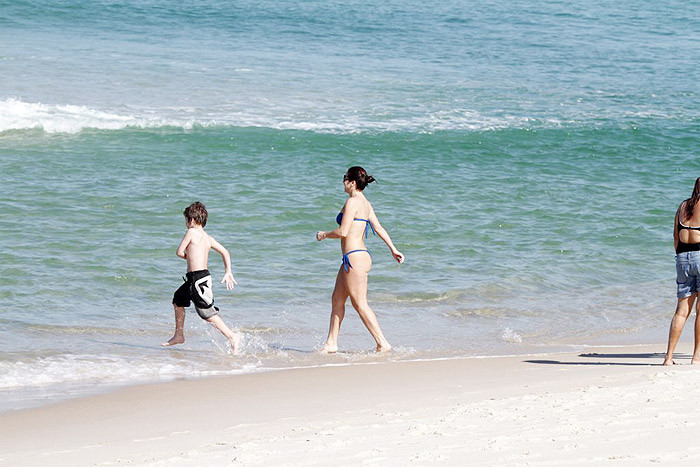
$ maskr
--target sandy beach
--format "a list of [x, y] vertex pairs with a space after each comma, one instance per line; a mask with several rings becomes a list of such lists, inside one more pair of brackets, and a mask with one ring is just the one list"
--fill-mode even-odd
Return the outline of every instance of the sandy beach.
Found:
[[[0, 22], [0, 222], [0, 467], [33, 466], [461, 466], [700, 466], [700, 445], [694, 440], [700, 411], [693, 396], [700, 385], [700, 370], [691, 364], [694, 317], [686, 324], [675, 367], [661, 366], [679, 291], [674, 236], [690, 228], [686, 249], [691, 251], [700, 216], [675, 216], [700, 175], [700, 64], [699, 28], [700, 2], [593, 2], [488, 0], [484, 2], [366, 1], [167, 2], [38, 0], [2, 3]], [[192, 307], [175, 319], [173, 296], [188, 270], [209, 269], [220, 320], [242, 336], [240, 353]], [[188, 229], [183, 210], [197, 200], [207, 205], [206, 231], [229, 252], [230, 260], [216, 252], [176, 253]], [[364, 303], [364, 271], [368, 271], [366, 297], [393, 352], [375, 356], [373, 334], [353, 306]], [[349, 293], [336, 356], [319, 353], [340, 310], [336, 285]], [[348, 170], [359, 165], [376, 181], [361, 189]], [[690, 276], [680, 295], [698, 292]], [[359, 194], [370, 203], [351, 213]], [[182, 345], [162, 347], [177, 332]], [[229, 268], [238, 283], [231, 291]]]
[[9, 413], [0, 417], [0, 465], [177, 465], [241, 465], [245, 466], [372, 465], [640, 465], [648, 463], [695, 465], [700, 461], [700, 447], [687, 440], [700, 418], [700, 408], [689, 397], [700, 384], [700, 372], [689, 364], [688, 347], [680, 345], [676, 367], [661, 367], [663, 345], [587, 349], [582, 353], [384, 363], [299, 369], [129, 387], [107, 394], [62, 402], [51, 406]]

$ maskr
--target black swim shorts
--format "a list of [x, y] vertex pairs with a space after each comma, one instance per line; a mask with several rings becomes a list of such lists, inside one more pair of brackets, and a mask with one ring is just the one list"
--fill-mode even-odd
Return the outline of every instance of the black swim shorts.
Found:
[[192, 301], [197, 312], [202, 319], [208, 319], [218, 314], [219, 310], [214, 304], [212, 282], [211, 274], [207, 269], [203, 270], [187, 272], [185, 282], [178, 288], [173, 297], [173, 304], [180, 307], [188, 307]]

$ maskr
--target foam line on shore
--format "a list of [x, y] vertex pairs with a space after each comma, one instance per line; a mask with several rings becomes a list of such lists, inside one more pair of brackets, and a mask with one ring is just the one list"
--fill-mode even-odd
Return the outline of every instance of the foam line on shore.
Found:
[[[172, 465], [225, 465], [234, 461], [241, 465], [321, 465], [328, 454], [343, 459], [346, 465], [363, 465], [370, 462], [398, 465], [444, 461], [450, 466], [465, 458], [474, 459], [474, 465], [489, 465], [494, 462], [534, 462], [536, 466], [563, 459], [596, 465], [618, 457], [626, 465], [655, 458], [691, 464], [700, 454], [684, 448], [665, 449], [663, 442], [632, 449], [646, 438], [679, 436], [700, 417], [700, 411], [682, 403], [684, 392], [700, 383], [700, 373], [689, 365], [662, 367], [658, 356], [664, 345], [590, 347], [595, 353], [536, 354], [510, 357], [457, 358], [297, 368], [292, 371], [269, 371], [123, 388], [114, 392], [0, 416], [0, 448], [6, 465], [65, 465], [124, 462]], [[687, 354], [678, 353], [681, 362]]]

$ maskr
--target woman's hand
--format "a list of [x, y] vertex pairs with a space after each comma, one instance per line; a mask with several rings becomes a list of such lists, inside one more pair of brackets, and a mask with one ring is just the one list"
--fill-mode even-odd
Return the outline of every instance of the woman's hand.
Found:
[[400, 264], [401, 264], [404, 262], [405, 258], [403, 254], [399, 251], [397, 250], [392, 251], [392, 253], [395, 260]]
[[316, 237], [317, 241], [321, 241], [327, 238], [327, 233], [324, 231], [319, 231], [316, 233]]

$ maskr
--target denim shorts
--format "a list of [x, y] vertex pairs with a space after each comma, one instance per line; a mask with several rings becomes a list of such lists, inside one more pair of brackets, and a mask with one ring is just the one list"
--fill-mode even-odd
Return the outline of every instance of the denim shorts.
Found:
[[677, 286], [677, 298], [686, 298], [696, 294], [700, 288], [700, 251], [691, 251], [682, 253], [676, 255], [676, 268], [677, 276], [676, 280]]

